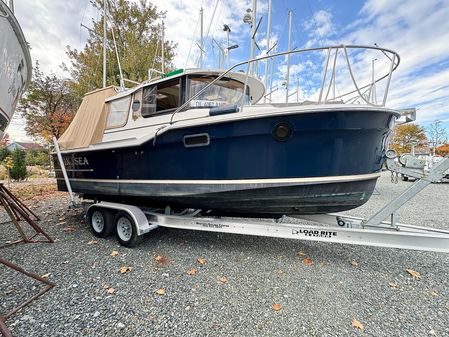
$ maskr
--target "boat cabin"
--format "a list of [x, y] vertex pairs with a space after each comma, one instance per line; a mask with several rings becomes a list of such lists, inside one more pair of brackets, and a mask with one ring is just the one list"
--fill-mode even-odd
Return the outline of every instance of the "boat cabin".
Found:
[[[135, 87], [119, 93], [114, 86], [103, 88], [86, 94], [72, 123], [58, 141], [62, 149], [87, 148], [91, 145], [146, 136], [152, 130], [170, 122], [175, 111], [187, 102], [186, 106], [176, 114], [176, 120], [183, 120], [211, 116], [214, 109], [217, 114], [225, 112], [236, 112], [241, 104], [254, 104], [261, 99], [265, 90], [262, 82], [256, 78], [239, 72], [230, 73], [212, 84], [203, 93], [199, 92], [217, 78], [223, 71], [198, 70], [175, 71], [150, 82], [145, 82]], [[245, 80], [247, 84], [244, 95]], [[193, 97], [199, 93], [198, 97]]]
[[[172, 77], [170, 73], [158, 80], [142, 84], [135, 88], [113, 96], [106, 100], [106, 106], [108, 114], [106, 129], [124, 127], [129, 121], [132, 125], [136, 120], [171, 114], [186, 102], [197, 94], [220, 75], [218, 71], [202, 71], [196, 70], [185, 71], [174, 71]], [[248, 78], [248, 84], [243, 98], [245, 75], [240, 73], [231, 73], [228, 77], [224, 77], [214, 83], [198, 96], [191, 100], [184, 110], [240, 105], [243, 99], [244, 104], [254, 104], [262, 95], [264, 91], [262, 83], [254, 78]]]

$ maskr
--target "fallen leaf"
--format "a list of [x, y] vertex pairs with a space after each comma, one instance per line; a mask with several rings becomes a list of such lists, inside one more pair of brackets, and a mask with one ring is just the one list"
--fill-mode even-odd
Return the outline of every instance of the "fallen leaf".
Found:
[[111, 287], [107, 289], [107, 293], [109, 294], [113, 294], [116, 290], [113, 288]]
[[156, 290], [156, 294], [161, 295], [161, 296], [166, 294], [166, 292], [165, 288], [160, 288]]
[[191, 269], [186, 272], [188, 274], [186, 275], [192, 276], [196, 274], [197, 270], [194, 268]]
[[309, 258], [304, 258], [302, 262], [306, 265], [308, 266], [312, 266], [314, 263], [314, 261], [313, 260]]
[[406, 272], [410, 274], [413, 278], [420, 279], [421, 277], [420, 273], [414, 270], [410, 269], [406, 269]]
[[197, 263], [201, 265], [202, 266], [204, 266], [206, 264], [207, 260], [204, 258], [198, 258], [197, 261]]
[[97, 244], [99, 242], [96, 240], [92, 240], [87, 243], [89, 245]]
[[157, 255], [155, 258], [155, 260], [158, 264], [163, 265], [168, 265], [170, 261], [169, 260], [166, 256], [161, 255]]
[[119, 252], [114, 250], [115, 251], [111, 251], [113, 252], [109, 255], [112, 256], [114, 257], [119, 255]]
[[52, 273], [47, 273], [41, 276], [41, 277], [45, 279], [49, 277], [51, 274]]
[[130, 272], [134, 269], [131, 267], [125, 266], [121, 266], [119, 270], [121, 274], [124, 274], [128, 272]]
[[282, 305], [278, 303], [276, 303], [272, 305], [273, 310], [276, 311], [280, 311], [282, 309]]
[[363, 324], [359, 321], [357, 319], [353, 318], [352, 321], [352, 325], [353, 327], [358, 329], [363, 330], [364, 328]]
[[224, 276], [222, 276], [218, 278], [219, 282], [223, 284], [228, 282], [228, 279]]
[[303, 251], [299, 251], [298, 254], [298, 256], [306, 256], [306, 255]]
[[399, 287], [396, 283], [390, 282], [388, 283], [389, 287], [394, 288], [399, 288]]
[[358, 262], [354, 260], [353, 261], [352, 259], [351, 264], [353, 267], [357, 267], [358, 266]]
[[430, 293], [433, 297], [437, 297], [438, 295], [439, 294], [435, 291], [434, 290], [430, 291]]
[[72, 226], [67, 226], [69, 227], [66, 227], [62, 230], [65, 232], [73, 232], [77, 229], [76, 228]]

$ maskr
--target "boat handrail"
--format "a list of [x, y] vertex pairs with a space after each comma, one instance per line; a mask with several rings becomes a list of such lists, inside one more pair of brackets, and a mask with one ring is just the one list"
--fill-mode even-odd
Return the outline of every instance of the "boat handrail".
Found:
[[[245, 101], [244, 96], [248, 82], [251, 63], [267, 59], [294, 54], [319, 51], [327, 51], [327, 56], [322, 76], [318, 104], [326, 103], [332, 84], [335, 84], [335, 76], [336, 64], [339, 51], [343, 50], [346, 63], [351, 79], [355, 89], [333, 98], [333, 101], [337, 100], [357, 92], [357, 96], [349, 98], [347, 101], [360, 98], [368, 105], [381, 107], [385, 106], [391, 80], [392, 73], [396, 70], [400, 62], [400, 57], [395, 51], [377, 46], [355, 45], [343, 45], [321, 47], [307, 48], [281, 52], [274, 54], [262, 56], [252, 59], [240, 62], [227, 69], [186, 101], [174, 111], [170, 119], [170, 124], [174, 124], [174, 116], [180, 111], [188, 107], [191, 101], [197, 98], [210, 87], [233, 70], [240, 66], [247, 65], [245, 81], [240, 106], [242, 112]], [[355, 49], [376, 50], [381, 52], [390, 60], [390, 64], [388, 72], [373, 80], [369, 83], [359, 87], [355, 78], [348, 53], [348, 49]], [[375, 84], [387, 78], [387, 80], [381, 105], [376, 103], [374, 98], [372, 102], [365, 97], [367, 90], [373, 88]], [[323, 101], [323, 96], [326, 85], [326, 80], [329, 69], [330, 58], [334, 51], [334, 59], [332, 68], [331, 79], [328, 84], [327, 92]]]

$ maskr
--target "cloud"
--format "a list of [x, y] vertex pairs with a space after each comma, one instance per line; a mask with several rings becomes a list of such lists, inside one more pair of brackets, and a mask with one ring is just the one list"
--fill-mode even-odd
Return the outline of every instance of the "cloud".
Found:
[[378, 44], [398, 51], [401, 56], [401, 63], [393, 78], [389, 103], [396, 107], [404, 107], [414, 105], [420, 108], [418, 115], [418, 121], [427, 121], [438, 118], [446, 118], [449, 114], [449, 91], [447, 87], [449, 83], [449, 22], [449, 3], [436, 0], [422, 1], [405, 0], [397, 1], [369, 0], [365, 4], [359, 14], [358, 24], [343, 39], [350, 43]]
[[30, 45], [31, 49], [30, 51], [33, 63], [38, 60], [44, 72], [53, 72], [62, 76], [63, 72], [60, 66], [62, 62], [68, 62], [68, 58], [66, 55], [66, 45], [79, 47], [81, 38], [87, 34], [79, 29], [82, 18], [85, 8], [86, 3], [75, 1], [61, 1], [53, 2], [50, 6], [47, 2], [26, 0], [15, 2], [15, 15], [20, 23], [26, 39]]

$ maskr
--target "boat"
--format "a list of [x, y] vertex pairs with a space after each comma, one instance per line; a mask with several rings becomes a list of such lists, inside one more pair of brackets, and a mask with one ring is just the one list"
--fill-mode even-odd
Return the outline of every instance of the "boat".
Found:
[[[389, 137], [399, 112], [384, 106], [392, 73], [399, 65], [399, 56], [393, 51], [379, 47], [363, 46], [336, 46], [305, 49], [279, 53], [269, 57], [284, 57], [290, 54], [312, 52], [327, 56], [318, 100], [289, 103], [260, 103], [268, 97], [262, 81], [248, 72], [249, 64], [256, 60], [242, 62], [226, 70], [194, 69], [178, 70], [123, 91], [111, 86], [86, 94], [73, 122], [58, 141], [63, 165], [58, 162], [56, 152], [54, 157], [58, 190], [66, 192], [68, 188], [63, 174], [65, 170], [71, 189], [85, 199], [173, 209], [199, 209], [210, 214], [275, 217], [298, 214], [316, 214], [344, 211], [360, 206], [369, 200], [383, 165]], [[364, 85], [356, 83], [348, 53], [349, 50], [366, 50], [385, 54], [391, 63], [384, 74]], [[354, 89], [337, 97], [328, 98], [334, 84], [337, 68], [332, 60], [341, 54], [350, 71]], [[375, 85], [386, 80], [384, 98], [378, 105], [371, 94]], [[355, 93], [357, 99], [341, 99]]]
[[2, 0], [0, 3], [0, 46], [2, 46], [2, 51], [0, 55], [0, 140], [10, 122], [16, 107], [22, 95], [25, 91], [31, 80], [32, 67], [30, 54], [26, 40], [19, 24], [15, 17], [12, 9]]

